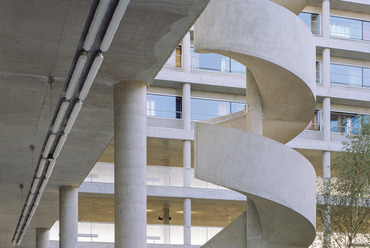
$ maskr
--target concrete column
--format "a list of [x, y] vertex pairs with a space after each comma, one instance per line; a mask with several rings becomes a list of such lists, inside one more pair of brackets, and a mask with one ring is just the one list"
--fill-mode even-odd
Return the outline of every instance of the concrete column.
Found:
[[330, 102], [331, 102], [329, 97], [325, 97], [323, 100], [323, 125], [324, 141], [329, 142], [331, 141], [330, 121]]
[[184, 222], [184, 245], [191, 245], [191, 199], [186, 198], [185, 200], [184, 198], [184, 206], [183, 210]]
[[323, 86], [327, 88], [331, 87], [330, 86], [330, 50], [329, 48], [325, 48], [323, 51], [323, 60], [322, 69], [322, 73], [323, 79], [322, 77], [323, 82]]
[[330, 162], [331, 156], [330, 151], [324, 151], [323, 158], [323, 177], [326, 178], [330, 178], [331, 175], [330, 170], [330, 165], [331, 167]]
[[326, 38], [330, 38], [330, 1], [328, 0], [323, 0], [322, 5], [322, 23], [323, 37]]
[[170, 224], [170, 221], [169, 208], [167, 204], [165, 207], [164, 205], [163, 212], [163, 224], [168, 225]]
[[183, 144], [183, 164], [184, 172], [183, 176], [184, 182], [184, 187], [191, 187], [191, 141], [185, 140]]
[[170, 222], [169, 207], [166, 203], [163, 209], [163, 224], [166, 225], [163, 230], [164, 230], [163, 237], [163, 243], [165, 244], [169, 244], [170, 242], [170, 226], [169, 228]]
[[189, 32], [184, 36], [182, 44], [182, 55], [183, 71], [186, 72], [191, 72], [191, 43], [190, 34]]
[[[330, 168], [330, 164], [331, 153], [328, 151], [324, 151], [323, 156], [323, 166], [324, 194], [325, 199], [323, 200], [328, 201], [328, 197], [330, 197], [330, 175], [331, 177]], [[324, 243], [323, 247], [327, 248], [332, 246], [331, 245], [331, 237], [330, 210], [330, 206], [326, 206], [328, 207], [325, 209], [323, 222], [324, 222], [323, 230], [324, 236]]]
[[182, 104], [182, 113], [183, 125], [183, 129], [186, 130], [190, 131], [191, 129], [191, 108], [190, 104], [191, 98], [191, 88], [190, 84], [183, 84]]
[[146, 227], [147, 223], [146, 214], [146, 119], [146, 84], [138, 81], [123, 81], [114, 85], [114, 154], [115, 164], [114, 168], [115, 178], [115, 248], [131, 248], [146, 247]]
[[247, 76], [246, 85], [246, 93], [248, 109], [247, 118], [247, 130], [250, 132], [257, 134], [262, 135], [262, 120], [263, 116], [262, 107], [262, 103], [259, 90], [254, 77], [251, 71], [247, 69], [246, 78]]
[[78, 240], [78, 186], [60, 186], [59, 191], [59, 215], [60, 223], [59, 221], [60, 239], [60, 248], [77, 248]]
[[47, 228], [37, 228], [36, 231], [36, 248], [48, 248], [49, 246], [49, 229]]

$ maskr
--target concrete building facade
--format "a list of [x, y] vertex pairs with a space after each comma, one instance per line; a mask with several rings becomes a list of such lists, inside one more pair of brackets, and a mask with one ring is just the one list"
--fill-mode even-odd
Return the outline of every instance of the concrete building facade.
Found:
[[[16, 6], [12, 1], [4, 1], [0, 6], [4, 13], [0, 17], [3, 36], [0, 43], [3, 60], [0, 69], [3, 150], [1, 170], [1, 223], [9, 223], [1, 227], [0, 247], [10, 247], [12, 243], [25, 247], [200, 247], [253, 206], [241, 192], [242, 181], [235, 181], [237, 192], [223, 187], [233, 188], [227, 183], [218, 185], [194, 178], [194, 166], [200, 157], [194, 145], [201, 122], [216, 118], [223, 121], [228, 117], [236, 118], [255, 107], [256, 112], [248, 127], [249, 131], [277, 140], [299, 153], [312, 164], [319, 185], [330, 175], [330, 167], [341, 148], [346, 134], [359, 128], [358, 115], [370, 115], [370, 3], [365, 0], [334, 0], [284, 1], [227, 1], [223, 0], [170, 2], [153, 0], [150, 4], [132, 0], [125, 1], [84, 1], [77, 2], [43, 1], [32, 8], [25, 2]], [[238, 20], [226, 15], [259, 5], [272, 5], [283, 12], [268, 20], [277, 27], [273, 30], [266, 19], [252, 27], [240, 39], [252, 39], [249, 43], [277, 38], [266, 51], [251, 55], [249, 50], [259, 52], [256, 47], [238, 47]], [[258, 123], [259, 107], [253, 99], [252, 73], [258, 83], [263, 77], [280, 79], [273, 82], [278, 88], [260, 90], [264, 109], [272, 107], [264, 116], [276, 117], [283, 123]], [[315, 180], [314, 174], [303, 168], [293, 166], [282, 174], [301, 180]], [[226, 156], [212, 146], [205, 145], [211, 148], [204, 160], [215, 164]], [[83, 90], [95, 63], [102, 63], [88, 94]], [[219, 21], [208, 22], [212, 4], [221, 4], [219, 8], [230, 12], [218, 15]], [[234, 142], [234, 134], [227, 134], [220, 142], [236, 151], [244, 145]], [[87, 40], [100, 13], [105, 13], [100, 29], [89, 45]], [[111, 44], [104, 39], [115, 19], [120, 23]], [[213, 167], [206, 167], [195, 173], [203, 179], [217, 172]], [[296, 76], [309, 87], [294, 89], [283, 80], [291, 82]], [[68, 90], [80, 65], [84, 63], [75, 91]], [[287, 196], [293, 205], [304, 202], [307, 195], [298, 193], [295, 197]], [[317, 218], [297, 207], [296, 211], [311, 221], [307, 233]], [[295, 12], [294, 29], [285, 26], [285, 14], [292, 17]], [[318, 227], [318, 237], [313, 244], [319, 247], [326, 230]], [[72, 128], [69, 124], [76, 107], [81, 109]], [[299, 126], [287, 124], [294, 112]], [[255, 20], [268, 15], [255, 11]], [[228, 177], [227, 169], [215, 183]], [[65, 105], [65, 117], [57, 118]], [[23, 20], [14, 19], [14, 13], [23, 16]], [[243, 55], [261, 58], [251, 61]], [[299, 43], [301, 50], [294, 51], [294, 45]], [[312, 210], [312, 202], [303, 204]], [[290, 161], [300, 161], [290, 154]], [[245, 183], [253, 182], [253, 174]], [[303, 40], [295, 40], [304, 33]], [[258, 149], [253, 154], [263, 154]], [[227, 137], [233, 137], [228, 144]]]

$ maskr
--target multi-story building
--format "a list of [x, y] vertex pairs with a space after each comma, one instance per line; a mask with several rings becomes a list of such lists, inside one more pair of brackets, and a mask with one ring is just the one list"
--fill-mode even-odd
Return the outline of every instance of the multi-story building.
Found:
[[[148, 88], [146, 95], [146, 121], [147, 149], [146, 156], [147, 234], [146, 241], [149, 247], [199, 247], [206, 242], [246, 210], [246, 198], [243, 194], [194, 178], [194, 123], [201, 121], [242, 111], [246, 108], [246, 67], [231, 58], [215, 53], [194, 53], [194, 27], [186, 34]], [[316, 110], [311, 122], [305, 130], [287, 144], [308, 159], [314, 167], [318, 183], [322, 183], [322, 177], [330, 177], [330, 165], [335, 162], [335, 157], [342, 148], [341, 142], [346, 140], [346, 134], [358, 130], [359, 126], [358, 115], [370, 115], [370, 2], [366, 0], [309, 0], [306, 6], [299, 16], [312, 32], [316, 50]], [[108, 137], [99, 148], [102, 153], [95, 165], [78, 188], [78, 233], [79, 247], [114, 247], [114, 217], [115, 208], [114, 183], [115, 141]], [[48, 221], [50, 230], [50, 247], [57, 247], [59, 238], [59, 222], [53, 214]], [[105, 96], [101, 105], [91, 104], [90, 108], [96, 107], [104, 109], [97, 118], [105, 118], [104, 111], [108, 108], [112, 113], [112, 101]], [[104, 94], [111, 94], [112, 87], [99, 83], [91, 89], [101, 92], [90, 97], [99, 97]], [[25, 237], [32, 236], [36, 226], [31, 225]], [[322, 230], [320, 226], [315, 246], [321, 244], [320, 238]], [[52, 186], [63, 185], [63, 180], [59, 179]], [[99, 143], [97, 139], [93, 138], [88, 142]], [[79, 124], [77, 119], [77, 130], [84, 128]], [[105, 81], [98, 74], [97, 80]], [[107, 66], [101, 69], [107, 74]], [[89, 105], [89, 96], [85, 101]], [[35, 222], [41, 213], [37, 213]], [[57, 170], [53, 173], [63, 173]], [[1, 246], [8, 247], [8, 243]], [[44, 109], [43, 114], [49, 111]]]

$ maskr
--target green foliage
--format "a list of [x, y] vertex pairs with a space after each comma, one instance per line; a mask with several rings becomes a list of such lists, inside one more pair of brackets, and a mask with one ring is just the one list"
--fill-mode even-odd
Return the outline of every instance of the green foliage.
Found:
[[[331, 238], [335, 245], [339, 247], [367, 247], [370, 242], [370, 188], [369, 184], [370, 170], [370, 119], [360, 118], [361, 130], [347, 135], [349, 142], [344, 142], [342, 151], [337, 157], [338, 162], [331, 166], [333, 172], [333, 177], [323, 185], [323, 187], [331, 190], [324, 190], [324, 201], [322, 205], [318, 205], [318, 214], [327, 230], [331, 230]], [[328, 220], [330, 217], [330, 225]]]

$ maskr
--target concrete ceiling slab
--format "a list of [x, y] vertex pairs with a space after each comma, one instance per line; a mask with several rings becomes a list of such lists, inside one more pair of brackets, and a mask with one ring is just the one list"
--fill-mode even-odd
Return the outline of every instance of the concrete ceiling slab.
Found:
[[[65, 88], [66, 79], [71, 73], [76, 51], [81, 48], [80, 40], [91, 7], [95, 0], [67, 1], [51, 0], [25, 1], [4, 0], [0, 2], [0, 141], [1, 148], [0, 153], [0, 223], [8, 223], [0, 228], [0, 248], [9, 247], [20, 214], [21, 202], [25, 200], [37, 161], [57, 105]], [[57, 218], [58, 187], [64, 184], [79, 185], [99, 158], [113, 138], [113, 120], [112, 87], [113, 83], [121, 80], [134, 79], [142, 80], [149, 84], [206, 5], [208, 0], [197, 1], [193, 0], [176, 1], [168, 0], [131, 0], [120, 27], [110, 49], [106, 54], [102, 67], [85, 103], [72, 131], [69, 135], [35, 215], [20, 247], [35, 247], [35, 227], [50, 227]], [[47, 82], [50, 75], [55, 77], [56, 82], [51, 93]], [[19, 197], [19, 184], [24, 184], [23, 199]], [[28, 147], [32, 144], [36, 147], [32, 164], [32, 154]]]

